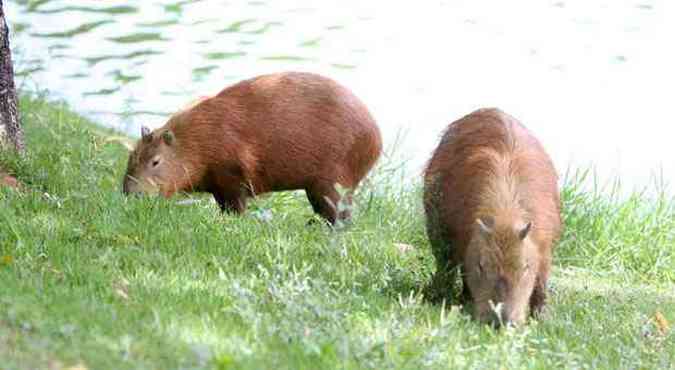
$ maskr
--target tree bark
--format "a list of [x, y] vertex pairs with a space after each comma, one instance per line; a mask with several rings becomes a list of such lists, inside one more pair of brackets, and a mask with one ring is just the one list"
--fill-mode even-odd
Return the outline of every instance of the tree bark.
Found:
[[9, 43], [9, 30], [5, 18], [3, 1], [0, 0], [0, 149], [5, 149], [11, 146], [20, 153], [24, 152], [23, 130], [20, 124], [20, 119], [17, 107], [17, 99], [16, 90], [14, 82], [14, 74], [11, 56], [11, 51]]

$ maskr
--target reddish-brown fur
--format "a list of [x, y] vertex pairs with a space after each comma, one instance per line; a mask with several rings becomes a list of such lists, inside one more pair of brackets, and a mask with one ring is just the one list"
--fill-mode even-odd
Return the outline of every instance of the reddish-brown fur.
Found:
[[[143, 191], [149, 182], [154, 183], [160, 192], [167, 197], [178, 191], [204, 191], [212, 193], [223, 210], [241, 212], [245, 210], [247, 197], [268, 192], [300, 189], [304, 189], [315, 211], [332, 223], [338, 218], [349, 218], [349, 211], [345, 210], [338, 215], [335, 208], [341, 198], [335, 188], [337, 184], [349, 190], [343, 202], [351, 203], [351, 193], [374, 165], [382, 150], [381, 136], [378, 127], [364, 104], [346, 88], [327, 78], [315, 74], [290, 72], [261, 76], [232, 85], [211, 98], [203, 98], [171, 117], [165, 125], [151, 133], [146, 140], [141, 138], [135, 151], [131, 154], [124, 188], [126, 192]], [[162, 156], [163, 171], [148, 170], [149, 161], [157, 155]], [[170, 144], [162, 138], [169, 137]]]
[[[473, 298], [475, 316], [484, 321], [496, 320], [518, 323], [525, 319], [525, 312], [538, 313], [544, 305], [553, 247], [561, 231], [560, 204], [556, 172], [551, 160], [538, 140], [514, 118], [496, 109], [481, 109], [453, 122], [444, 134], [425, 171], [424, 205], [427, 218], [427, 229], [437, 263], [437, 277], [449, 276], [452, 269], [459, 268], [464, 281], [464, 298]], [[493, 315], [489, 300], [494, 304], [503, 303], [501, 315]]]

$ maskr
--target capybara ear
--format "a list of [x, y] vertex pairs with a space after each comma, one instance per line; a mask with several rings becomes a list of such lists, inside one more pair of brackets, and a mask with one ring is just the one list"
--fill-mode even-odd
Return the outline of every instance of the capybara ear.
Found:
[[172, 145], [172, 144], [174, 141], [175, 137], [172, 131], [168, 130], [167, 130], [163, 132], [161, 136], [162, 140], [168, 145]]
[[532, 226], [532, 222], [528, 222], [518, 233], [520, 240], [524, 240], [526, 238], [530, 231]]
[[494, 226], [494, 218], [490, 216], [484, 216], [486, 217], [478, 218], [476, 219], [476, 223], [479, 227], [480, 230], [482, 234], [488, 235], [493, 234], [494, 230], [493, 228]]
[[141, 136], [143, 141], [147, 142], [151, 141], [151, 135], [149, 127], [143, 126], [141, 128]]

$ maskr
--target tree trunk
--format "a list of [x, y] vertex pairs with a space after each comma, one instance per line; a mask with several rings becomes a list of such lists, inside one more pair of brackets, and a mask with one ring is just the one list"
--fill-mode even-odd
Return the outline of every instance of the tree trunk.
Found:
[[0, 0], [0, 149], [5, 149], [10, 146], [22, 154], [24, 150], [23, 132], [20, 123], [19, 113], [17, 107], [17, 97], [14, 82], [14, 74], [9, 43], [9, 30], [5, 18], [3, 1]]

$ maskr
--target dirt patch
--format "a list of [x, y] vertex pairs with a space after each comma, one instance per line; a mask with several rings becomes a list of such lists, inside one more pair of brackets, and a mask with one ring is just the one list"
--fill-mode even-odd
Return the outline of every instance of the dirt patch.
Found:
[[10, 175], [0, 168], [0, 186], [7, 186], [19, 189], [21, 185], [17, 179]]

